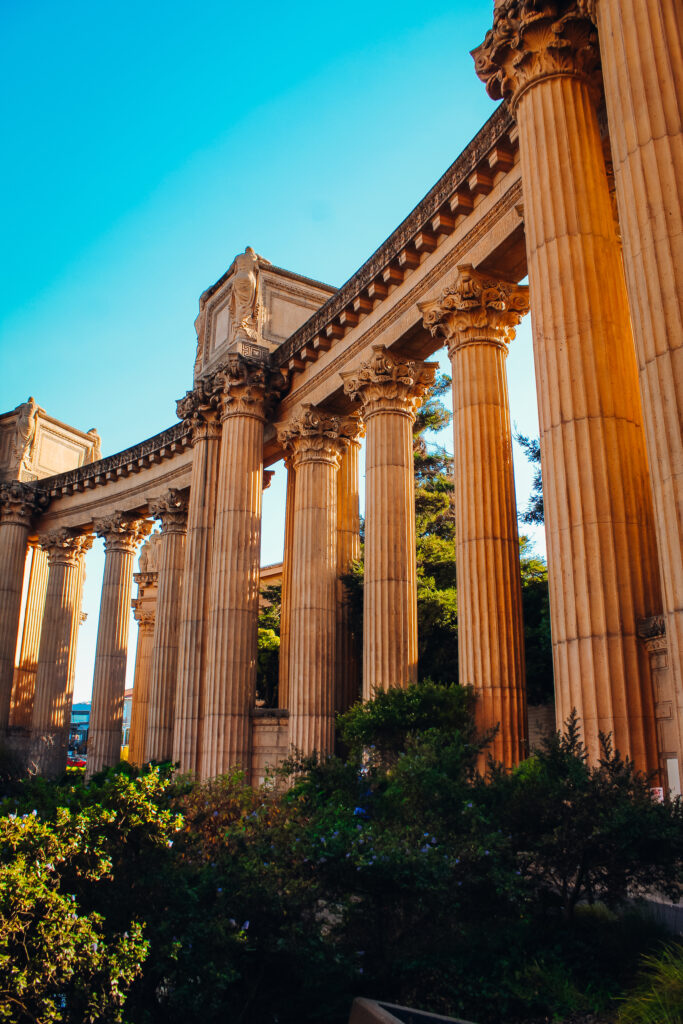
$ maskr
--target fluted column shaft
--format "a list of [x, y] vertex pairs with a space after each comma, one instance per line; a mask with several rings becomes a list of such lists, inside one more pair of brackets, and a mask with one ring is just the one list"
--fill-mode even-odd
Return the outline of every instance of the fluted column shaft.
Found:
[[351, 631], [350, 609], [346, 586], [340, 577], [348, 573], [353, 562], [357, 562], [361, 555], [359, 489], [359, 465], [360, 441], [354, 440], [343, 450], [337, 481], [337, 597], [335, 709], [339, 712], [347, 710], [360, 696], [360, 668], [355, 639]]
[[239, 359], [224, 372], [221, 416], [222, 428], [210, 586], [209, 655], [207, 659], [206, 702], [203, 724], [201, 776], [208, 779], [223, 773], [235, 765], [240, 765], [249, 777], [251, 745], [251, 711], [255, 698], [259, 589], [260, 583], [260, 550], [266, 374], [263, 369]]
[[145, 763], [145, 745], [149, 707], [149, 689], [152, 655], [154, 627], [154, 611], [141, 611], [133, 601], [135, 618], [138, 622], [138, 632], [129, 739], [129, 762], [139, 767]]
[[212, 557], [219, 465], [221, 429], [215, 411], [210, 404], [210, 396], [204, 392], [192, 392], [178, 404], [178, 413], [191, 421], [193, 430], [193, 455], [185, 549], [185, 564], [181, 596], [178, 667], [173, 744], [173, 760], [179, 762], [182, 772], [196, 772], [200, 769], [202, 728], [204, 714], [210, 605], [210, 566]]
[[93, 544], [90, 536], [79, 536], [66, 529], [60, 529], [41, 537], [40, 542], [47, 552], [49, 568], [32, 718], [31, 757], [33, 769], [44, 775], [56, 776], [65, 770], [73, 693], [77, 639], [80, 619], [83, 577], [83, 555]]
[[32, 514], [36, 511], [37, 496], [35, 491], [17, 480], [0, 485], [0, 730], [5, 729], [9, 723], [15, 661], [21, 612], [21, 605], [28, 537]]
[[123, 714], [130, 618], [133, 565], [138, 545], [152, 527], [148, 522], [116, 513], [106, 518], [95, 521], [94, 530], [105, 541], [105, 564], [100, 604], [89, 732], [88, 737], [87, 775], [91, 776], [105, 767], [118, 764], [121, 758]]
[[458, 629], [459, 682], [474, 687], [477, 694], [476, 721], [480, 731], [498, 730], [486, 752], [509, 767], [519, 762], [526, 753], [526, 712], [523, 632], [519, 548], [506, 365], [508, 343], [514, 339], [515, 328], [528, 308], [528, 288], [481, 274], [468, 265], [460, 267], [454, 282], [433, 302], [420, 305], [432, 334], [446, 338], [452, 368]]
[[149, 704], [144, 756], [145, 761], [166, 761], [172, 759], [175, 702], [178, 674], [178, 656], [180, 605], [182, 590], [188, 503], [186, 497], [172, 488], [165, 496], [149, 504], [150, 515], [161, 520], [162, 526], [158, 551], [158, 589], [154, 628], [149, 690]]
[[305, 755], [316, 751], [324, 755], [332, 753], [334, 741], [337, 575], [338, 564], [337, 541], [337, 478], [342, 452], [359, 427], [354, 418], [334, 416], [312, 406], [304, 406], [300, 415], [280, 431], [280, 440], [291, 453], [296, 479], [292, 533], [291, 597], [290, 604], [291, 626], [288, 645], [289, 731], [290, 743]]
[[287, 481], [283, 559], [283, 571], [281, 595], [280, 638], [278, 692], [278, 708], [289, 708], [289, 651], [291, 624], [293, 545], [293, 532], [296, 486], [296, 472], [290, 456], [285, 461], [287, 472]]
[[594, 71], [598, 58], [594, 29], [576, 6], [549, 4], [543, 15], [525, 10], [511, 33], [507, 8], [496, 9], [493, 32], [474, 56], [492, 96], [511, 95], [518, 123], [525, 202], [526, 236], [538, 395], [558, 724], [577, 708], [591, 760], [600, 757], [599, 731], [611, 732], [616, 746], [643, 770], [657, 770], [653, 696], [647, 653], [636, 636], [636, 621], [658, 610], [660, 599], [653, 517], [633, 343], [624, 282], [597, 119]]
[[343, 374], [346, 393], [362, 402], [362, 413], [366, 428], [366, 481], [363, 697], [369, 700], [376, 688], [405, 687], [417, 680], [417, 597], [415, 531], [415, 495], [412, 432], [416, 405], [434, 378], [434, 365], [403, 359], [381, 346], [373, 346], [373, 355], [356, 374]]
[[683, 776], [683, 206], [683, 5], [677, 0], [597, 0], [597, 22], [629, 302], [640, 375], [640, 383], [655, 510], [667, 636], [677, 701], [680, 769]]
[[29, 573], [26, 602], [19, 660], [15, 671], [10, 722], [12, 726], [30, 729], [32, 717], [35, 686], [48, 576], [48, 561], [46, 552], [37, 544], [31, 544], [31, 564]]

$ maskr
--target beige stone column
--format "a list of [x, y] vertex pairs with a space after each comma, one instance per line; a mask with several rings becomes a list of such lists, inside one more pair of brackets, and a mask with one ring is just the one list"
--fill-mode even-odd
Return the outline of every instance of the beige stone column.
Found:
[[292, 529], [291, 597], [290, 604], [291, 625], [288, 648], [289, 716], [289, 742], [306, 756], [316, 751], [323, 755], [332, 753], [334, 742], [337, 575], [337, 477], [343, 449], [359, 427], [353, 418], [335, 416], [305, 404], [301, 414], [279, 431], [279, 440], [290, 451], [296, 476], [296, 491]]
[[296, 472], [290, 455], [284, 459], [287, 470], [287, 481], [283, 559], [283, 570], [281, 596], [280, 639], [278, 691], [278, 708], [285, 709], [289, 707], [289, 649], [291, 622], [292, 577], [293, 541], [293, 531], [295, 500]]
[[192, 430], [193, 453], [180, 618], [178, 665], [172, 757], [184, 772], [200, 771], [202, 729], [204, 715], [210, 599], [210, 567], [212, 555], [218, 479], [221, 429], [216, 409], [219, 383], [213, 376], [199, 381], [195, 389], [178, 402], [178, 416], [191, 423]]
[[56, 776], [65, 771], [73, 693], [77, 639], [79, 626], [84, 568], [83, 556], [92, 546], [93, 538], [62, 527], [41, 536], [39, 541], [47, 553], [49, 568], [32, 718], [31, 757], [31, 770], [50, 776]]
[[145, 745], [149, 706], [149, 690], [154, 624], [158, 587], [158, 555], [161, 536], [155, 531], [142, 546], [138, 561], [138, 572], [132, 577], [137, 585], [137, 596], [132, 602], [133, 613], [138, 624], [138, 631], [129, 738], [129, 762], [139, 766], [144, 764]]
[[94, 521], [94, 532], [105, 540], [105, 565], [99, 615], [87, 757], [87, 775], [91, 776], [105, 767], [115, 765], [120, 761], [125, 683], [130, 616], [133, 564], [138, 545], [151, 530], [152, 525], [149, 521], [119, 512]]
[[412, 433], [416, 407], [435, 377], [436, 364], [427, 364], [398, 355], [377, 344], [371, 356], [356, 373], [343, 374], [345, 391], [353, 399], [361, 402], [363, 419], [366, 425], [366, 484], [363, 697], [369, 699], [376, 688], [404, 687], [417, 680], [417, 607], [414, 476]]
[[438, 300], [420, 305], [426, 328], [446, 341], [452, 368], [459, 675], [460, 684], [474, 687], [477, 694], [476, 719], [480, 731], [498, 730], [487, 752], [507, 766], [517, 764], [526, 754], [526, 715], [523, 626], [517, 518], [506, 363], [509, 342], [515, 338], [515, 328], [529, 308], [528, 288], [478, 273], [469, 265], [459, 267], [455, 281], [443, 290]]
[[132, 601], [133, 612], [138, 626], [138, 631], [129, 741], [129, 762], [139, 767], [145, 763], [145, 745], [149, 708], [149, 688], [152, 657], [155, 611], [153, 607], [143, 607], [141, 597]]
[[172, 759], [175, 701], [178, 673], [178, 657], [179, 623], [188, 503], [186, 495], [176, 489], [170, 489], [164, 496], [149, 503], [149, 514], [162, 522], [158, 551], [158, 586], [149, 687], [149, 706], [144, 755], [144, 761], [166, 761]]
[[351, 628], [349, 600], [346, 587], [341, 578], [350, 571], [352, 563], [358, 561], [361, 555], [359, 489], [359, 470], [360, 436], [351, 440], [341, 453], [341, 462], [337, 480], [337, 585], [335, 710], [342, 713], [360, 698], [361, 678], [359, 653]]
[[677, 720], [679, 772], [683, 778], [683, 4], [678, 0], [600, 0], [596, 3], [599, 40], [629, 302], [640, 375], [640, 383], [655, 510], [669, 660], [673, 674], [674, 716]]
[[0, 484], [0, 731], [9, 725], [10, 708], [18, 634], [28, 536], [32, 517], [45, 501], [33, 487], [17, 481]]
[[30, 547], [31, 555], [22, 637], [18, 663], [15, 669], [10, 720], [10, 726], [30, 729], [32, 716], [35, 685], [48, 576], [48, 561], [46, 552], [36, 543], [32, 543]]
[[496, 6], [493, 30], [474, 54], [477, 69], [493, 97], [509, 96], [518, 122], [525, 205], [526, 235], [539, 409], [558, 723], [576, 707], [592, 761], [599, 756], [598, 730], [612, 733], [615, 745], [643, 770], [657, 770], [653, 696], [647, 653], [637, 641], [636, 621], [659, 610], [660, 596], [652, 507], [635, 358], [621, 259], [617, 241], [597, 118], [595, 71], [598, 59], [595, 29], [580, 13], [585, 4], [552, 1], [536, 12], [518, 5]]
[[203, 721], [201, 776], [210, 779], [239, 764], [250, 778], [251, 712], [255, 697], [258, 607], [260, 579], [260, 545], [264, 426], [266, 414], [267, 372], [264, 367], [241, 356], [231, 355], [219, 375], [222, 387], [220, 416], [222, 429], [213, 549], [211, 558], [209, 639], [206, 672], [206, 697]]

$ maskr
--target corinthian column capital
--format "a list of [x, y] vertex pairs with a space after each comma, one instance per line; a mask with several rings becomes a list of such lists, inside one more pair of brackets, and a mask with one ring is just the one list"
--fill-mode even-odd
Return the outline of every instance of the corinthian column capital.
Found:
[[105, 541], [105, 552], [116, 551], [135, 554], [139, 545], [150, 533], [153, 525], [149, 520], [143, 519], [127, 513], [117, 511], [109, 515], [99, 518], [93, 521], [94, 532]]
[[185, 533], [187, 528], [188, 498], [184, 492], [175, 488], [170, 488], [166, 493], [148, 503], [149, 512], [152, 517], [161, 521], [162, 529], [162, 534], [177, 533]]
[[442, 291], [438, 299], [418, 303], [425, 327], [433, 336], [445, 339], [450, 357], [459, 348], [468, 344], [490, 343], [506, 349], [515, 336], [515, 329], [529, 309], [529, 287], [479, 273], [470, 265], [458, 266], [456, 279]]
[[493, 26], [480, 46], [471, 51], [477, 75], [485, 84], [492, 99], [509, 99], [514, 109], [524, 91], [538, 80], [562, 76], [580, 77], [587, 81], [595, 93], [599, 93], [601, 81], [597, 32], [594, 26], [596, 0], [497, 0], [494, 11]]
[[199, 379], [194, 389], [187, 392], [185, 396], [177, 401], [176, 406], [178, 417], [188, 423], [192, 432], [192, 441], [218, 439], [221, 432], [220, 423], [218, 415], [219, 389], [212, 377], [204, 377]]
[[215, 381], [219, 388], [218, 402], [221, 422], [233, 415], [248, 416], [265, 421], [268, 406], [272, 397], [269, 390], [269, 371], [263, 364], [247, 358], [239, 354], [231, 354], [215, 375]]
[[155, 619], [155, 608], [153, 604], [150, 608], [149, 602], [144, 602], [139, 598], [135, 598], [131, 603], [134, 617], [141, 631], [150, 633], [153, 631]]
[[344, 384], [344, 391], [353, 401], [361, 401], [364, 421], [377, 412], [398, 412], [413, 417], [418, 404], [435, 378], [437, 364], [413, 360], [394, 353], [382, 345], [376, 345], [372, 347], [373, 354], [357, 371], [341, 374]]
[[16, 525], [29, 526], [34, 515], [46, 507], [49, 501], [49, 496], [27, 484], [15, 480], [0, 484], [0, 524], [10, 523]]
[[48, 532], [39, 536], [39, 542], [41, 546], [47, 553], [49, 566], [60, 564], [68, 566], [77, 566], [85, 553], [92, 547], [93, 541], [92, 535], [78, 533], [71, 529], [62, 527]]
[[329, 413], [310, 404], [304, 404], [300, 414], [286, 425], [278, 430], [279, 441], [292, 457], [292, 464], [296, 470], [303, 462], [326, 462], [339, 469], [342, 452], [346, 446], [363, 433], [357, 416], [342, 416]]

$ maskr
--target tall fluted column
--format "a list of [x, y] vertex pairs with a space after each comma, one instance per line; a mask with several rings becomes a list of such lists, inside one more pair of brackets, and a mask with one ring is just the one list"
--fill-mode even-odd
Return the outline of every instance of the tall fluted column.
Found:
[[31, 544], [31, 563], [29, 573], [26, 602], [19, 660], [14, 675], [10, 724], [15, 727], [30, 729], [31, 725], [40, 640], [47, 588], [48, 568], [47, 553], [36, 543]]
[[267, 372], [263, 366], [236, 355], [230, 357], [220, 375], [223, 390], [220, 398], [222, 430], [213, 550], [211, 558], [209, 652], [207, 659], [206, 700], [203, 724], [201, 772], [202, 778], [211, 778], [228, 770], [231, 766], [240, 765], [249, 777], [251, 742], [251, 711], [255, 698], [259, 580], [264, 427], [266, 411]]
[[292, 553], [289, 652], [289, 742], [306, 755], [316, 751], [322, 754], [331, 754], [334, 745], [337, 567], [337, 475], [343, 449], [358, 429], [355, 419], [331, 415], [306, 404], [300, 415], [279, 431], [279, 440], [290, 450], [297, 480], [292, 529]]
[[337, 598], [335, 710], [342, 713], [360, 698], [360, 660], [351, 627], [351, 612], [346, 585], [341, 578], [350, 571], [352, 563], [358, 560], [361, 554], [359, 492], [359, 467], [360, 437], [351, 440], [341, 454], [341, 463], [337, 481]]
[[667, 638], [676, 694], [679, 768], [683, 778], [683, 7], [679, 0], [597, 0], [597, 22], [629, 302], [640, 375], [640, 383], [655, 510]]
[[129, 761], [138, 766], [144, 765], [145, 746], [149, 706], [149, 691], [154, 625], [158, 587], [158, 566], [161, 535], [155, 531], [142, 546], [138, 561], [138, 571], [132, 576], [137, 586], [137, 596], [132, 602], [133, 613], [138, 624], [138, 630], [129, 737]]
[[129, 762], [139, 767], [145, 763], [145, 745], [149, 708], [149, 696], [155, 613], [154, 607], [143, 607], [142, 599], [138, 597], [132, 601], [134, 616], [138, 625], [138, 631], [129, 741]]
[[596, 31], [582, 13], [586, 4], [549, 1], [540, 12], [514, 3], [496, 7], [493, 30], [474, 54], [477, 70], [494, 98], [509, 96], [518, 122], [525, 203], [526, 237], [538, 393], [558, 722], [577, 708], [591, 760], [601, 755], [597, 731], [612, 732], [615, 745], [642, 769], [657, 771], [653, 694], [647, 655], [636, 635], [636, 621], [660, 610], [660, 593], [652, 507], [635, 358], [621, 259], [616, 235], [596, 111], [595, 69], [598, 61]]
[[0, 484], [0, 731], [9, 725], [10, 709], [18, 635], [28, 535], [32, 517], [45, 501], [34, 488], [17, 480]]
[[353, 399], [361, 402], [363, 419], [366, 425], [366, 484], [363, 696], [370, 699], [375, 688], [404, 687], [417, 680], [417, 601], [415, 527], [415, 504], [412, 429], [417, 405], [435, 377], [435, 364], [427, 364], [396, 355], [381, 345], [375, 345], [372, 357], [361, 366], [358, 372], [343, 374], [345, 391]]
[[158, 590], [154, 630], [149, 692], [149, 705], [144, 760], [165, 761], [171, 759], [173, 750], [174, 711], [178, 672], [178, 655], [179, 623], [188, 503], [187, 498], [176, 489], [170, 489], [165, 495], [149, 504], [150, 516], [160, 520], [162, 526], [158, 550]]
[[289, 708], [289, 651], [291, 623], [292, 575], [293, 543], [293, 529], [295, 501], [296, 474], [291, 456], [284, 458], [287, 471], [287, 481], [283, 559], [283, 568], [281, 598], [278, 698], [278, 708]]
[[96, 534], [105, 540], [105, 564], [99, 615], [87, 757], [87, 775], [91, 776], [105, 767], [118, 764], [121, 754], [123, 713], [131, 600], [133, 565], [138, 545], [151, 530], [151, 522], [119, 512], [93, 522]]
[[60, 528], [40, 537], [40, 543], [47, 552], [49, 568], [32, 718], [31, 756], [32, 768], [42, 774], [56, 776], [65, 770], [73, 693], [77, 639], [80, 620], [83, 574], [83, 556], [92, 545], [92, 536], [77, 535], [72, 529]]
[[178, 663], [173, 744], [173, 758], [184, 772], [200, 771], [202, 729], [205, 710], [205, 698], [210, 601], [210, 567], [212, 556], [218, 480], [221, 430], [216, 409], [218, 399], [217, 382], [213, 376], [199, 381], [195, 389], [177, 403], [178, 416], [190, 422], [192, 429], [193, 455], [185, 552], [185, 565], [181, 598]]
[[506, 363], [509, 342], [515, 338], [515, 327], [528, 310], [528, 288], [475, 272], [471, 266], [461, 266], [454, 283], [445, 289], [437, 300], [419, 305], [431, 334], [445, 338], [452, 367], [459, 674], [460, 684], [473, 686], [477, 692], [476, 721], [481, 731], [499, 728], [487, 752], [507, 766], [517, 764], [526, 754], [526, 714], [523, 630], [519, 550]]

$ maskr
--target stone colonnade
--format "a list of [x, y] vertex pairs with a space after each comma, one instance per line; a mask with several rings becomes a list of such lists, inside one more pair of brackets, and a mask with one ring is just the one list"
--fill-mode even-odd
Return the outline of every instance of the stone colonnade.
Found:
[[[665, 767], [668, 786], [680, 790], [679, 762], [683, 751], [683, 229], [683, 18], [678, 0], [495, 0], [493, 27], [473, 54], [477, 73], [494, 99], [506, 98], [518, 126], [529, 289], [494, 272], [461, 265], [436, 298], [419, 304], [425, 328], [447, 344], [453, 373], [460, 680], [476, 687], [478, 724], [497, 730], [492, 753], [510, 765], [525, 755], [526, 727], [519, 558], [505, 359], [521, 315], [531, 310], [540, 422], [554, 661], [559, 724], [576, 707], [591, 759], [599, 757], [602, 731], [644, 771]], [[273, 414], [286, 382], [263, 361], [233, 354], [177, 404], [192, 433], [193, 459], [189, 498], [176, 492], [93, 528], [106, 538], [107, 557], [96, 665], [91, 770], [115, 757], [133, 558], [147, 515], [161, 518], [156, 613], [141, 580], [135, 611], [141, 625], [131, 743], [133, 760], [170, 757], [206, 778], [250, 762], [254, 704], [265, 423], [275, 419], [288, 470], [281, 629], [280, 714], [289, 713], [289, 740], [305, 753], [332, 749], [334, 712], [347, 707], [360, 690], [340, 576], [359, 553], [358, 438], [366, 431], [366, 522], [362, 693], [411, 682], [417, 677], [417, 626], [412, 428], [416, 406], [434, 378], [434, 365], [411, 358], [406, 338], [391, 350], [377, 344], [345, 373], [329, 407], [298, 406], [284, 423]], [[0, 726], [26, 727], [35, 670], [32, 753], [39, 766], [55, 766], [64, 744], [65, 710], [70, 700], [84, 552], [91, 528], [56, 531], [41, 539], [47, 556], [33, 556], [19, 665], [12, 693], [24, 563], [30, 527], [41, 511], [39, 491], [24, 484], [0, 485]], [[606, 141], [611, 148], [622, 250], [604, 155]], [[608, 140], [600, 135], [602, 97], [607, 109]]]

